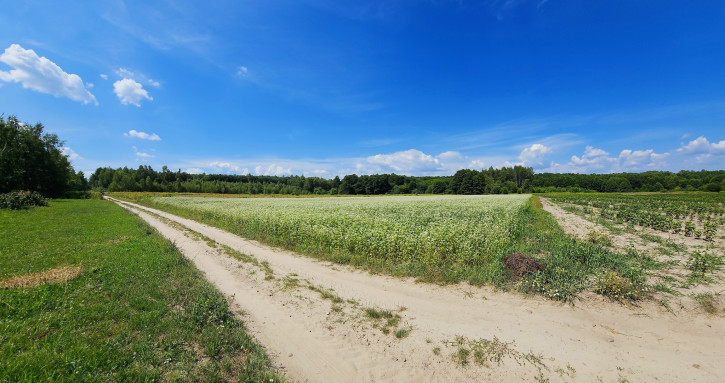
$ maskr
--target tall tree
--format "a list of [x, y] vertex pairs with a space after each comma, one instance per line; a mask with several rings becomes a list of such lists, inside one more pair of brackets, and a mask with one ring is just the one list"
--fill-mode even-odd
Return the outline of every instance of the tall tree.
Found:
[[79, 184], [78, 175], [73, 169], [67, 157], [62, 150], [62, 143], [56, 134], [44, 133], [44, 126], [40, 123], [32, 125], [20, 123], [16, 117], [11, 116], [6, 119], [0, 115], [0, 193], [22, 190], [36, 191], [50, 197], [56, 197], [61, 195], [73, 186]]

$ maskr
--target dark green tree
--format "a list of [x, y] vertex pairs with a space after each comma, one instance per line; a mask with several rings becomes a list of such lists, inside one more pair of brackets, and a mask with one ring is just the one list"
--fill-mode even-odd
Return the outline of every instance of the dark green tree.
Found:
[[6, 119], [0, 115], [0, 193], [22, 190], [36, 191], [48, 197], [58, 197], [70, 190], [82, 190], [85, 186], [85, 180], [82, 175], [75, 172], [62, 150], [63, 142], [54, 134], [44, 132], [44, 126], [40, 123], [32, 125], [20, 123], [16, 117], [11, 116]]

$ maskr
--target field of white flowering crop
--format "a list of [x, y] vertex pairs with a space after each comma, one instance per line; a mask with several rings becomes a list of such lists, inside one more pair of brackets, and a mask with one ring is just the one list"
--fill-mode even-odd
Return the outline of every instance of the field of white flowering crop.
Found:
[[228, 198], [160, 197], [152, 198], [151, 203], [161, 208], [184, 211], [207, 222], [212, 221], [225, 228], [245, 237], [344, 263], [392, 265], [406, 265], [411, 268], [448, 269], [464, 266], [480, 267], [491, 263], [491, 258], [505, 249], [522, 227], [522, 213], [530, 195], [488, 195], [484, 196], [405, 196], [314, 198]]

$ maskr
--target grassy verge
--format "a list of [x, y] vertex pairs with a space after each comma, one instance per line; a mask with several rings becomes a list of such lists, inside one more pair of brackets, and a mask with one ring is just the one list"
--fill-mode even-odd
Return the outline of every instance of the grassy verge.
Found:
[[[234, 381], [265, 382], [283, 380], [271, 368], [264, 352], [247, 334], [242, 323], [230, 312], [227, 302], [173, 246], [141, 221], [110, 202], [91, 200], [55, 200], [48, 207], [22, 211], [0, 211], [0, 281], [8, 282], [0, 291], [0, 381]], [[72, 270], [58, 279], [33, 287], [53, 270]], [[23, 276], [27, 287], [10, 287], [9, 281], [18, 281]]]

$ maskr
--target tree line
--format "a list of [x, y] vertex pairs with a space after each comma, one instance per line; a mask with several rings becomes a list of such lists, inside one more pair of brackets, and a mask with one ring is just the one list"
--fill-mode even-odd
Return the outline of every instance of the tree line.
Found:
[[639, 173], [593, 174], [577, 174], [535, 173], [531, 167], [516, 166], [478, 170], [464, 169], [458, 171], [452, 176], [431, 176], [421, 177], [392, 174], [359, 175], [353, 174], [329, 179], [299, 175], [279, 176], [209, 174], [191, 174], [178, 170], [174, 173], [165, 166], [159, 172], [148, 166], [142, 166], [137, 169], [123, 168], [99, 168], [90, 176], [89, 187], [104, 191], [131, 191], [250, 194], [281, 194], [300, 195], [304, 194], [361, 195], [402, 194], [498, 194], [567, 191], [572, 192], [648, 192], [671, 191], [704, 191], [717, 192], [725, 189], [725, 171], [681, 171], [677, 173], [658, 171]]
[[148, 166], [140, 166], [136, 169], [103, 167], [96, 170], [87, 181], [82, 172], [74, 170], [63, 150], [63, 142], [54, 134], [44, 132], [42, 123], [31, 125], [19, 122], [17, 118], [0, 116], [0, 193], [31, 191], [41, 193], [44, 197], [83, 196], [87, 190], [213, 193], [250, 194], [282, 194], [297, 195], [306, 194], [359, 195], [402, 194], [497, 194], [563, 191], [574, 192], [600, 192], [725, 191], [725, 170], [709, 171], [681, 171], [676, 173], [663, 171], [609, 174], [535, 173], [531, 167], [517, 166], [477, 170], [463, 169], [450, 176], [429, 176], [421, 177], [392, 174], [358, 175], [354, 174], [329, 179], [299, 175], [282, 176], [206, 174], [191, 174], [178, 170], [174, 172], [163, 166], [160, 172]]
[[33, 125], [22, 123], [15, 117], [11, 116], [6, 119], [4, 115], [0, 115], [0, 194], [16, 191], [35, 191], [47, 197], [68, 196], [69, 192], [89, 189], [86, 180], [82, 172], [75, 172], [63, 150], [63, 142], [54, 134], [44, 132], [44, 126], [40, 123]]

